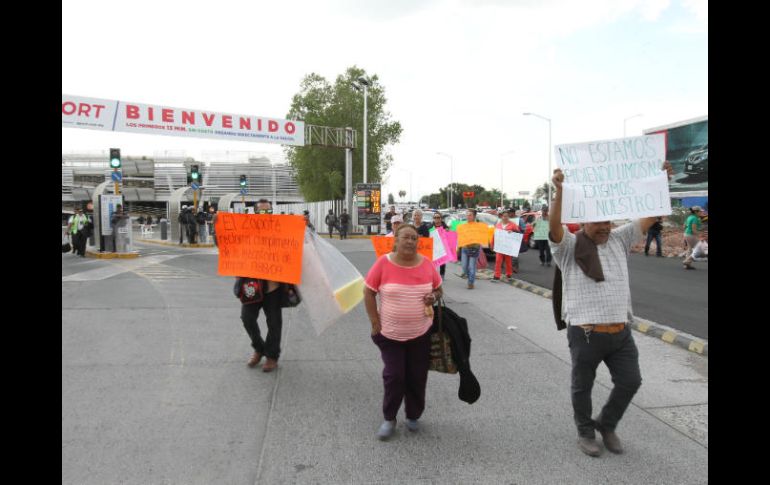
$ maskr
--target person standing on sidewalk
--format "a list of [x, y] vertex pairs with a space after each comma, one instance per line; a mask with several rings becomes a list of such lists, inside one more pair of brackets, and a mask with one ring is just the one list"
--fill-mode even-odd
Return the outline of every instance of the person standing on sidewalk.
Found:
[[349, 226], [350, 218], [349, 214], [348, 214], [346, 209], [343, 209], [342, 213], [339, 218], [340, 226], [339, 231], [340, 229], [340, 239], [347, 239], [347, 234]]
[[[433, 227], [437, 230], [442, 227], [445, 231], [449, 231], [449, 228], [444, 221], [440, 213], [436, 212], [433, 216]], [[440, 265], [439, 270], [442, 281], [443, 281], [445, 277], [446, 263]]]
[[198, 228], [198, 235], [200, 243], [206, 243], [207, 241], [208, 232], [206, 227], [207, 219], [206, 213], [204, 212], [202, 207], [198, 207], [198, 212], [195, 217]]
[[304, 210], [303, 212], [303, 216], [307, 227], [313, 232], [315, 232], [316, 231], [314, 226], [310, 221], [310, 215], [308, 210]]
[[[501, 278], [502, 266], [505, 265], [507, 269], [506, 273], [506, 277], [509, 281], [512, 279], [513, 269], [512, 256], [500, 253], [496, 253], [496, 260], [493, 281], [500, 281]], [[495, 224], [495, 229], [506, 231], [509, 233], [515, 232], [516, 228], [515, 224], [509, 220], [509, 211], [503, 211], [501, 214], [501, 221]]]
[[[624, 453], [615, 429], [642, 382], [638, 353], [629, 324], [633, 319], [629, 282], [628, 259], [631, 247], [657, 221], [654, 216], [630, 222], [613, 230], [610, 221], [588, 222], [575, 235], [564, 231], [561, 220], [564, 173], [557, 168], [552, 179], [557, 190], [549, 221], [551, 247], [556, 265], [553, 306], [558, 329], [566, 328], [572, 362], [571, 394], [574, 417], [578, 433], [578, 448], [589, 456], [600, 456], [601, 449], [595, 438], [595, 430], [600, 431], [605, 448], [614, 453]], [[597, 417], [592, 419], [592, 406], [591, 393], [598, 365], [604, 361], [610, 372], [614, 386], [606, 403]], [[662, 168], [671, 174], [671, 166], [667, 161]]]
[[88, 235], [88, 227], [89, 219], [83, 212], [82, 208], [75, 208], [75, 214], [69, 218], [68, 225], [68, 231], [72, 239], [73, 252], [77, 253], [80, 257], [85, 257], [85, 251]]
[[[462, 274], [468, 279], [467, 288], [470, 289], [474, 289], [477, 262], [481, 248], [481, 244], [471, 244], [464, 246], [461, 250]], [[475, 219], [476, 213], [476, 209], [467, 209], [467, 224], [476, 224]]]
[[394, 237], [399, 227], [404, 223], [403, 220], [402, 216], [397, 214], [398, 215], [394, 215], [391, 219], [391, 226], [393, 230], [387, 234], [386, 233], [386, 237]]
[[[404, 400], [407, 428], [413, 432], [418, 430], [418, 420], [425, 409], [425, 395], [429, 365], [430, 340], [429, 333], [433, 321], [432, 306], [442, 295], [441, 280], [430, 259], [417, 253], [418, 232], [412, 224], [403, 224], [395, 231], [396, 243], [394, 252], [381, 256], [367, 274], [364, 291], [365, 306], [371, 325], [371, 338], [380, 350], [384, 365], [383, 376], [384, 391], [383, 408], [384, 420], [377, 433], [379, 439], [386, 440], [393, 434], [399, 408]], [[378, 311], [376, 299], [378, 293], [380, 297], [380, 306]]]
[[[325, 222], [329, 230], [329, 238], [331, 239], [333, 236], [333, 231], [337, 223], [337, 218], [332, 209], [329, 209], [329, 213], [326, 215]], [[340, 237], [341, 239], [341, 234]]]
[[652, 225], [648, 231], [647, 236], [644, 252], [645, 256], [649, 256], [649, 251], [653, 238], [656, 242], [656, 257], [663, 257], [662, 250], [662, 240], [661, 235], [663, 227], [662, 224], [662, 217], [657, 217], [656, 222]]
[[700, 206], [694, 206], [690, 208], [691, 213], [686, 219], [684, 227], [684, 234], [687, 250], [685, 258], [683, 262], [683, 268], [690, 270], [694, 270], [695, 266], [692, 266], [694, 249], [699, 241], [698, 233], [701, 228], [701, 224], [700, 213], [702, 210]]
[[429, 232], [431, 226], [427, 223], [423, 221], [423, 213], [421, 209], [416, 209], [413, 213], [413, 224], [417, 229], [419, 237], [431, 237]]
[[534, 228], [533, 237], [539, 252], [539, 258], [541, 262], [541, 266], [551, 266], [552, 256], [548, 241], [549, 223], [548, 206], [543, 206], [541, 209], [541, 215], [533, 224]]
[[[267, 280], [256, 280], [239, 277], [236, 281], [236, 290], [243, 294], [254, 293], [258, 296], [251, 301], [244, 302], [242, 297], [241, 319], [245, 329], [250, 338], [254, 353], [247, 363], [249, 367], [256, 367], [264, 355], [267, 359], [262, 368], [263, 372], [271, 372], [276, 368], [280, 353], [280, 345], [282, 329], [282, 315], [280, 283]], [[266, 339], [262, 338], [257, 320], [260, 308], [264, 311], [267, 327]], [[257, 204], [257, 214], [270, 214], [272, 209], [269, 201], [262, 199]], [[238, 287], [239, 284], [248, 286], [242, 289]], [[262, 291], [262, 299], [257, 295]]]

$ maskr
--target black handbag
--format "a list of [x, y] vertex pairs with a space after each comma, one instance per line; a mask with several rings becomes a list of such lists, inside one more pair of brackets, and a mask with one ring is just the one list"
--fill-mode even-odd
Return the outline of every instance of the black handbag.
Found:
[[458, 369], [452, 357], [451, 343], [451, 338], [448, 333], [444, 331], [442, 322], [443, 318], [443, 309], [444, 305], [440, 303], [437, 307], [434, 317], [434, 322], [431, 328], [430, 339], [430, 353], [429, 370], [451, 374], [456, 374]]
[[302, 299], [299, 291], [295, 284], [281, 284], [281, 308], [296, 307], [301, 303]]

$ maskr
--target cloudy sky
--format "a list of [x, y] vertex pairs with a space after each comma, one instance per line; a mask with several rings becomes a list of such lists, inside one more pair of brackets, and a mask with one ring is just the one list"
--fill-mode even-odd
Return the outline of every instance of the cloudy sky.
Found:
[[[119, 2], [62, 0], [62, 93], [202, 110], [283, 118], [303, 76], [314, 71], [331, 81], [354, 64], [377, 76], [386, 90], [389, 111], [404, 127], [400, 143], [390, 148], [395, 164], [385, 176], [385, 192], [414, 191], [415, 199], [450, 183], [450, 159], [436, 154], [441, 151], [454, 157], [454, 182], [477, 183], [492, 189], [502, 186], [509, 195], [533, 190], [548, 177], [548, 122], [522, 113], [532, 112], [551, 119], [553, 145], [623, 137], [624, 118], [628, 137], [642, 134], [642, 130], [708, 114], [708, 5], [706, 0], [396, 0], [170, 1], [166, 0]], [[185, 154], [199, 158], [213, 152], [282, 153], [279, 145], [120, 133], [62, 128], [62, 152], [105, 152], [110, 147], [121, 147], [123, 155]]]

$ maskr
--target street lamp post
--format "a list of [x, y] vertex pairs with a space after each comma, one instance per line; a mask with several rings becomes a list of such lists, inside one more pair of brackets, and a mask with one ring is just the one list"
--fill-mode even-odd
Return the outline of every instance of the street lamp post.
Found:
[[[367, 111], [368, 95], [368, 88], [371, 84], [365, 77], [358, 77], [357, 82], [353, 82], [352, 85], [355, 89], [359, 91], [363, 90], [364, 100], [364, 111], [363, 134], [363, 183], [367, 183], [367, 157], [368, 151], [367, 147], [368, 137], [368, 115]], [[367, 226], [367, 234], [369, 234], [372, 226]]]
[[515, 153], [514, 149], [509, 151], [502, 154], [501, 155], [501, 189], [500, 187], [501, 195], [501, 202], [500, 207], [504, 207], [503, 192], [504, 194], [503, 185], [503, 160], [505, 156], [511, 154]]
[[453, 158], [451, 155], [441, 152], [437, 152], [438, 155], [446, 156], [449, 157], [450, 161], [450, 181], [449, 202], [449, 208], [453, 208]]
[[631, 119], [634, 118], [644, 116], [641, 114], [637, 114], [623, 119], [623, 136], [625, 139], [626, 135], [626, 122]]
[[552, 166], [551, 159], [552, 155], [551, 142], [551, 119], [534, 113], [526, 112], [522, 115], [529, 115], [537, 117], [547, 121], [549, 128], [548, 154], [548, 176], [546, 180], [546, 183], [548, 191], [548, 200], [547, 202], [550, 207], [551, 201], [551, 182]]

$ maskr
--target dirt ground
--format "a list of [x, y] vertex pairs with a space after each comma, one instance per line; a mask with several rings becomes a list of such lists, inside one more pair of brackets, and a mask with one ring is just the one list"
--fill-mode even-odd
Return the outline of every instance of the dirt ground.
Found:
[[[664, 227], [662, 234], [663, 248], [662, 252], [665, 257], [683, 257], [685, 252], [684, 233], [682, 228]], [[643, 253], [646, 240], [646, 236], [637, 244], [631, 247], [631, 252], [638, 253]], [[656, 254], [656, 241], [652, 240], [649, 253], [652, 255]]]

